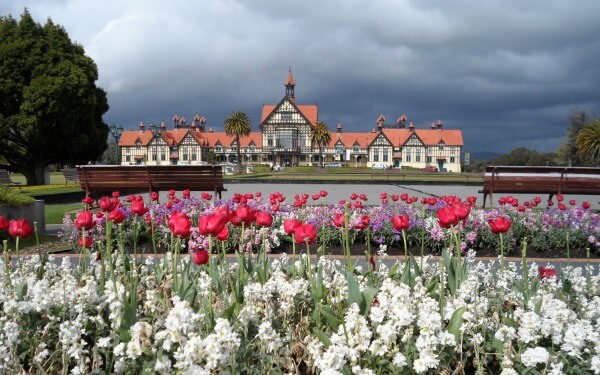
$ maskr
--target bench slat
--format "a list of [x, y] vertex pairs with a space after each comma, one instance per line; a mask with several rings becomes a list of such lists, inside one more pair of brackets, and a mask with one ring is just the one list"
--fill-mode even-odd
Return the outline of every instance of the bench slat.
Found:
[[110, 190], [126, 191], [146, 189], [150, 192], [174, 189], [181, 190], [186, 189], [202, 191], [212, 191], [221, 197], [221, 192], [226, 190], [223, 185], [223, 177], [221, 167], [205, 166], [78, 166], [80, 184], [87, 193]]
[[555, 194], [577, 194], [600, 195], [600, 168], [562, 167], [532, 167], [510, 166], [488, 166], [485, 172], [483, 189], [479, 192], [484, 194], [484, 208], [488, 193], [493, 203], [493, 193], [520, 193], [549, 194], [549, 201]]

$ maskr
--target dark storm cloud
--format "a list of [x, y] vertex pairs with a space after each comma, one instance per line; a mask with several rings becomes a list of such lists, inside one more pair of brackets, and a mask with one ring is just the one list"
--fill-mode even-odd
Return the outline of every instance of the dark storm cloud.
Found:
[[44, 1], [23, 0], [0, 3], [0, 13], [20, 16], [25, 6], [40, 23], [49, 17], [65, 27], [72, 39], [82, 44], [98, 65], [100, 76], [98, 84], [108, 92], [111, 108], [104, 121], [132, 128], [141, 122], [169, 122], [174, 114], [190, 118], [197, 114], [206, 117], [209, 126], [220, 130], [228, 113], [235, 110], [248, 112], [255, 128], [259, 123], [262, 104], [277, 104], [285, 93], [283, 83], [290, 65], [297, 83], [296, 97], [299, 104], [319, 104], [319, 117], [333, 129], [341, 121], [345, 131], [369, 131], [381, 113], [392, 124], [403, 113], [418, 127], [429, 127], [433, 121], [442, 120], [447, 128], [462, 128], [466, 150], [504, 152], [523, 146], [546, 152], [555, 150], [563, 139], [571, 110], [575, 108], [596, 112], [600, 71], [597, 62], [600, 52], [599, 25], [600, 3], [594, 0], [576, 2], [497, 0], [476, 3], [464, 0], [443, 3], [438, 1], [349, 0], [296, 2], [257, 0], [252, 1], [150, 2], [140, 0], [91, 2], [83, 0]]

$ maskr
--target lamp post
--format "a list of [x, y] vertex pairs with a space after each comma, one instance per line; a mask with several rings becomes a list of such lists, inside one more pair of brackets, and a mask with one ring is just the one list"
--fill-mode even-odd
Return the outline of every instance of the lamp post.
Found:
[[113, 137], [115, 141], [116, 147], [115, 155], [116, 157], [116, 161], [115, 161], [117, 165], [120, 165], [119, 153], [119, 149], [118, 142], [121, 136], [124, 129], [120, 126], [117, 126], [113, 124], [109, 126], [110, 132]]

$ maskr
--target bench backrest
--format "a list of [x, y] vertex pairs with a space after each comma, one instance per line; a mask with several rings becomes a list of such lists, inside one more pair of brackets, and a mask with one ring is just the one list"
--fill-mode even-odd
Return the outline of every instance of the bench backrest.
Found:
[[64, 176], [67, 181], [72, 181], [79, 180], [79, 173], [77, 169], [78, 168], [66, 168], [61, 170]]
[[562, 167], [531, 167], [509, 166], [487, 166], [484, 177], [484, 192], [513, 193], [524, 193], [555, 194], [559, 193], [578, 194], [600, 194], [600, 168]]
[[80, 185], [87, 191], [121, 191], [146, 189], [150, 192], [155, 191], [163, 191], [172, 189], [181, 190], [185, 189], [196, 190], [224, 191], [222, 169], [217, 166], [199, 166], [195, 165], [183, 166], [95, 166], [78, 166]]
[[11, 184], [13, 183], [7, 170], [1, 169], [0, 170], [0, 184]]

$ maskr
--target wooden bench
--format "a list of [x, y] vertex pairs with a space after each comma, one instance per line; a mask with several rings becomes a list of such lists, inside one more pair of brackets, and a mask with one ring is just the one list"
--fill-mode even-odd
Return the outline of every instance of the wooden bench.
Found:
[[220, 166], [201, 165], [173, 166], [106, 166], [86, 165], [77, 167], [80, 185], [88, 195], [99, 192], [126, 191], [142, 191], [147, 189], [150, 194], [156, 191], [176, 190], [211, 191], [220, 199], [222, 191], [227, 191], [224, 187], [222, 170]]
[[483, 207], [485, 207], [487, 195], [489, 195], [493, 206], [493, 193], [516, 193], [547, 194], [550, 201], [555, 194], [563, 194], [600, 195], [600, 168], [568, 167], [550, 167], [502, 166], [487, 166], [485, 172], [483, 189], [478, 192], [484, 194]]
[[3, 185], [11, 187], [19, 187], [20, 192], [21, 190], [21, 182], [13, 182], [11, 178], [8, 171], [3, 169], [0, 169], [0, 185]]
[[73, 181], [75, 184], [79, 184], [79, 173], [77, 169], [78, 168], [65, 168], [61, 170], [61, 171], [66, 181], [66, 185], [68, 185], [69, 181]]

